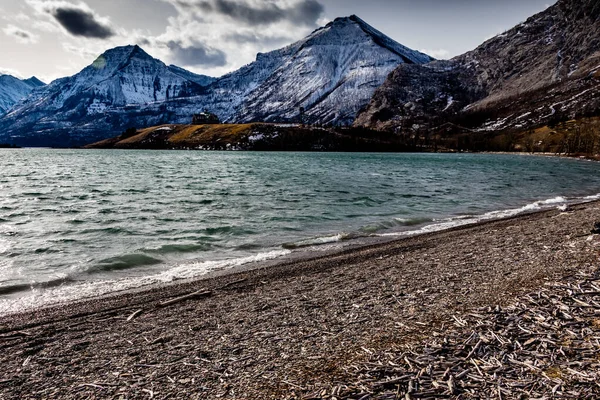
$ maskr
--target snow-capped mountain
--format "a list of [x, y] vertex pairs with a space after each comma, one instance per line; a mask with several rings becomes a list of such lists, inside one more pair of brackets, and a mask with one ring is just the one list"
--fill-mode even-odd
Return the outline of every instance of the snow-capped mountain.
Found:
[[[129, 114], [135, 114], [144, 105], [197, 95], [204, 91], [204, 86], [197, 82], [212, 83], [212, 78], [194, 74], [176, 67], [168, 67], [162, 62], [153, 58], [137, 46], [125, 46], [108, 50], [100, 56], [90, 65], [74, 76], [58, 79], [14, 106], [6, 116], [0, 120], [0, 127], [6, 136], [0, 140], [18, 144], [35, 145], [71, 146], [96, 139], [107, 131], [112, 132], [125, 130], [129, 126], [145, 122], [136, 117], [131, 120]], [[158, 122], [168, 122], [168, 115], [163, 112], [158, 118]]]
[[596, 0], [559, 0], [556, 4], [509, 30], [487, 41], [474, 50], [447, 61], [436, 61], [422, 66], [400, 65], [376, 92], [368, 107], [357, 117], [355, 124], [380, 129], [393, 130], [420, 125], [424, 130], [443, 125], [448, 121], [480, 131], [521, 130], [545, 124], [553, 120], [564, 120], [585, 115], [600, 115], [600, 3]]
[[12, 107], [18, 102], [26, 97], [35, 89], [46, 85], [44, 83], [35, 77], [23, 80], [17, 78], [10, 75], [0, 75], [0, 116], [4, 115]]
[[352, 122], [358, 110], [368, 102], [376, 88], [380, 86], [391, 71], [400, 64], [421, 64], [429, 62], [433, 59], [426, 55], [404, 47], [373, 28], [355, 15], [344, 18], [338, 18], [324, 27], [315, 31], [308, 37], [274, 54], [261, 55], [259, 59], [275, 58], [276, 62], [271, 62], [274, 68], [268, 76], [250, 92], [233, 114], [232, 119], [238, 121], [288, 121], [297, 120], [299, 107], [305, 108], [305, 121], [327, 124], [348, 124]]
[[368, 103], [374, 91], [394, 68], [401, 64], [422, 64], [433, 60], [429, 56], [402, 46], [355, 16], [338, 19], [317, 30], [303, 40], [271, 52], [257, 55], [256, 61], [218, 79], [197, 75], [175, 66], [169, 66], [151, 57], [137, 46], [120, 47], [107, 51], [92, 64], [74, 76], [57, 80], [15, 106], [0, 122], [0, 141], [24, 145], [46, 145], [65, 146], [82, 145], [113, 136], [130, 127], [143, 127], [169, 123], [189, 123], [193, 114], [207, 109], [228, 122], [269, 121], [298, 121], [300, 106], [305, 109], [305, 121], [326, 124], [347, 124], [352, 122], [357, 111]]
[[250, 122], [286, 122], [299, 120], [299, 108], [304, 107], [304, 122], [327, 124], [351, 124], [359, 109], [367, 104], [375, 90], [392, 70], [400, 64], [422, 64], [434, 60], [429, 56], [401, 45], [375, 29], [359, 18], [354, 16], [339, 18], [317, 30], [304, 39], [280, 49], [265, 53], [259, 53], [255, 61], [214, 81], [203, 95], [166, 105], [172, 112], [171, 123], [187, 123], [192, 114], [206, 109], [218, 115], [223, 121], [235, 123]]

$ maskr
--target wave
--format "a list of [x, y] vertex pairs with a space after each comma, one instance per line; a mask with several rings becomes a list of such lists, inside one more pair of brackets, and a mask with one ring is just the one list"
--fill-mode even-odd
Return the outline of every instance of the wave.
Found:
[[394, 220], [404, 226], [413, 226], [420, 225], [426, 223], [433, 222], [434, 220], [430, 218], [423, 217], [421, 218], [395, 218]]
[[255, 234], [258, 233], [252, 230], [236, 226], [221, 226], [217, 227], [208, 228], [204, 229], [205, 234], [211, 235], [230, 234], [236, 236], [242, 236]]
[[113, 257], [103, 260], [92, 266], [85, 272], [92, 273], [102, 272], [123, 270], [146, 266], [156, 265], [161, 263], [164, 261], [142, 254], [129, 254], [120, 256]]
[[208, 243], [202, 243], [198, 244], [179, 244], [163, 245], [157, 248], [153, 249], [142, 249], [143, 252], [159, 254], [183, 253], [187, 253], [205, 251], [212, 249], [214, 246]]
[[340, 242], [348, 238], [350, 234], [342, 233], [329, 236], [316, 237], [302, 240], [295, 242], [290, 242], [282, 244], [283, 249], [298, 249], [300, 248], [333, 243]]
[[[417, 229], [371, 234], [368, 228], [357, 232], [344, 232], [304, 239], [284, 244], [280, 249], [262, 252], [251, 256], [229, 259], [192, 262], [187, 262], [171, 266], [160, 266], [148, 271], [146, 276], [133, 276], [103, 280], [91, 278], [73, 280], [65, 278], [47, 282], [30, 284], [19, 284], [0, 287], [0, 295], [22, 292], [28, 293], [15, 299], [0, 299], [0, 314], [12, 313], [60, 302], [92, 297], [141, 287], [183, 279], [196, 278], [212, 271], [227, 269], [246, 264], [265, 261], [283, 257], [298, 249], [315, 246], [319, 248], [335, 248], [342, 242], [360, 238], [377, 237], [402, 237], [437, 231], [488, 220], [501, 219], [540, 210], [553, 208], [562, 205], [596, 200], [600, 199], [600, 194], [577, 198], [567, 198], [560, 196], [533, 202], [517, 208], [489, 212], [479, 215], [459, 215], [443, 219], [421, 218], [396, 218], [374, 225], [374, 230], [399, 229], [417, 226]], [[100, 273], [163, 264], [163, 260], [141, 253], [136, 253], [106, 259], [83, 271], [93, 277]], [[155, 249], [156, 254], [204, 250], [205, 244], [186, 245], [172, 244]], [[227, 233], [237, 228], [228, 226], [216, 227], [216, 232]], [[241, 250], [252, 250], [253, 246], [246, 247], [240, 246]], [[153, 251], [145, 249], [147, 253]]]
[[[99, 281], [72, 281], [68, 278], [57, 280], [55, 284], [50, 283], [34, 284], [33, 288], [45, 286], [46, 290], [32, 291], [26, 296], [22, 296], [16, 299], [0, 299], [0, 315], [11, 314], [54, 304], [100, 296], [157, 284], [166, 283], [184, 279], [197, 278], [210, 272], [258, 262], [262, 262], [282, 257], [292, 253], [288, 250], [273, 250], [245, 257], [212, 261], [203, 261], [180, 264], [161, 272], [140, 277], [129, 277], [125, 278]], [[33, 286], [24, 284], [19, 287], [24, 290], [29, 290]]]
[[518, 208], [502, 210], [492, 211], [479, 215], [463, 215], [437, 220], [432, 220], [434, 223], [423, 227], [417, 230], [385, 233], [377, 235], [383, 237], [394, 237], [411, 236], [424, 233], [435, 232], [465, 225], [486, 221], [508, 218], [524, 214], [547, 209], [558, 208], [567, 204], [576, 203], [584, 201], [591, 201], [596, 199], [600, 199], [600, 193], [599, 195], [569, 199], [559, 196], [545, 200], [541, 200], [530, 203]]
[[99, 234], [122, 235], [129, 235], [133, 236], [137, 234], [130, 230], [118, 227], [110, 227], [106, 228], [95, 228], [85, 229], [78, 233], [84, 235], [91, 234]]
[[0, 295], [9, 295], [22, 292], [33, 291], [43, 289], [49, 289], [59, 287], [74, 281], [69, 277], [65, 277], [41, 282], [23, 283], [19, 283], [10, 285], [0, 286]]

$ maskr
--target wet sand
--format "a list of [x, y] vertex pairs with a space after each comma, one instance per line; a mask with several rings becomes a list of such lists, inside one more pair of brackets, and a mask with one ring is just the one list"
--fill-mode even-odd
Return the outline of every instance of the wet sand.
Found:
[[0, 399], [29, 398], [186, 398], [209, 399], [376, 398], [374, 392], [343, 394], [341, 387], [351, 387], [360, 372], [352, 365], [363, 365], [398, 346], [419, 345], [430, 339], [432, 332], [450, 332], [457, 318], [484, 307], [505, 306], [551, 282], [567, 281], [580, 272], [593, 273], [598, 267], [599, 236], [589, 234], [595, 221], [600, 221], [600, 201], [571, 207], [568, 213], [553, 210], [418, 236], [312, 259], [254, 269], [192, 282], [127, 293], [0, 318]]

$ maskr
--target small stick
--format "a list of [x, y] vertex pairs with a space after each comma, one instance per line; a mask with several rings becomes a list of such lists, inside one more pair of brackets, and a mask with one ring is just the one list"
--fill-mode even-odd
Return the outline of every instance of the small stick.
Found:
[[482, 343], [484, 341], [480, 340], [478, 342], [466, 357], [465, 360], [468, 360], [477, 350]]
[[158, 307], [164, 307], [172, 305], [181, 302], [191, 299], [211, 296], [212, 292], [213, 291], [207, 291], [201, 290], [199, 291], [175, 298], [158, 304]]
[[142, 309], [138, 309], [138, 310], [131, 314], [126, 320], [128, 322], [134, 319], [140, 315], [144, 310]]
[[239, 283], [243, 283], [243, 282], [247, 281], [247, 278], [244, 278], [242, 279], [230, 282], [220, 287], [219, 290], [221, 290], [229, 287]]

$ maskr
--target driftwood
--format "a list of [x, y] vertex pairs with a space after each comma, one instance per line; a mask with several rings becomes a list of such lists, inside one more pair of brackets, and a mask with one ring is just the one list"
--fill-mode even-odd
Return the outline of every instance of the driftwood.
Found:
[[136, 318], [141, 314], [142, 314], [144, 310], [143, 309], [139, 309], [137, 310], [129, 316], [126, 320], [128, 322]]
[[346, 371], [357, 380], [334, 388], [336, 394], [330, 389], [324, 389], [304, 397], [314, 399], [394, 399], [455, 398], [460, 399], [483, 398], [514, 399], [525, 398], [600, 399], [600, 292], [596, 289], [600, 283], [600, 276], [580, 274], [575, 281], [547, 285], [543, 289], [520, 298], [510, 308], [487, 307], [465, 315], [452, 317], [453, 330], [432, 333], [430, 340], [418, 346], [408, 346], [396, 352], [374, 353], [368, 363], [347, 366]]
[[[600, 399], [599, 359], [600, 315], [600, 275], [577, 275], [597, 270], [600, 236], [574, 237], [593, 221], [600, 220], [600, 201], [590, 205], [574, 207], [573, 213], [561, 214], [554, 211], [447, 232], [429, 234], [396, 242], [236, 275], [185, 283], [145, 292], [123, 293], [105, 300], [71, 304], [34, 313], [0, 318], [0, 334], [16, 338], [0, 338], [0, 399], [149, 398], [152, 391], [154, 398], [245, 399], [436, 399], [562, 399], [567, 398]], [[200, 290], [212, 290], [212, 296], [187, 300], [161, 309], [158, 304]], [[127, 323], [126, 319], [139, 309], [145, 310]], [[247, 276], [246, 283], [233, 283]], [[544, 285], [555, 280], [560, 284]]]
[[164, 307], [179, 303], [184, 301], [206, 297], [212, 295], [212, 291], [208, 291], [203, 289], [198, 291], [182, 296], [166, 301], [162, 302], [158, 304], [158, 307]]
[[242, 283], [248, 280], [246, 279], [248, 278], [243, 278], [245, 279], [241, 279], [234, 281], [230, 282], [220, 287], [219, 290], [225, 289], [234, 285], [239, 284], [237, 283]]

